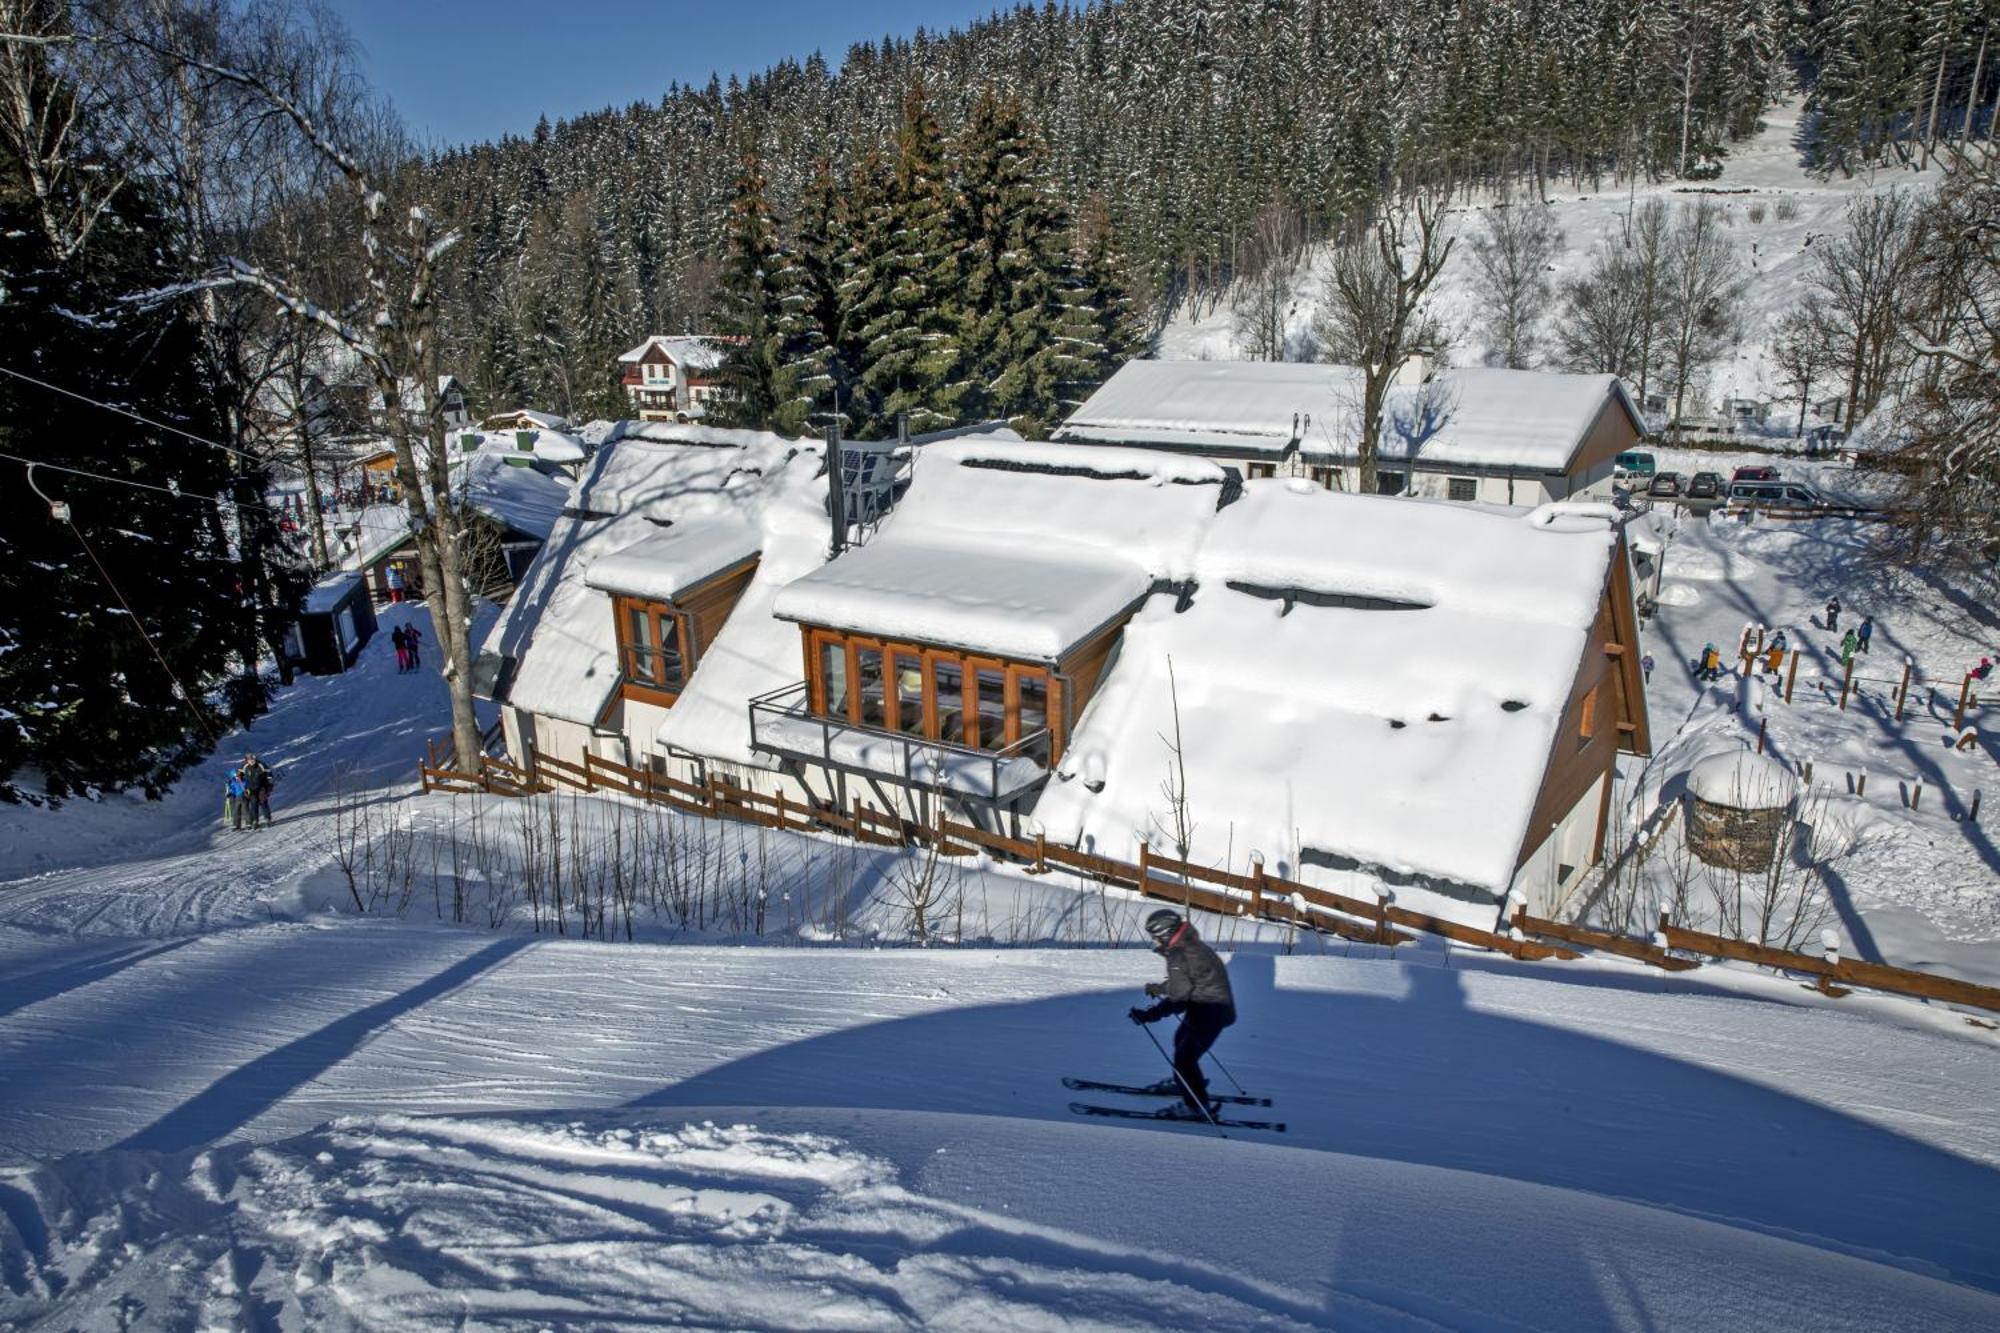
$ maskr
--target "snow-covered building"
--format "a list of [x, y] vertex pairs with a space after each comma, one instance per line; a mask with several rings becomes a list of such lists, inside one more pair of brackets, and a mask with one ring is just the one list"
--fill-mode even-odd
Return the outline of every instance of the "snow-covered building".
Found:
[[651, 335], [639, 345], [618, 356], [620, 380], [635, 415], [641, 420], [685, 422], [699, 421], [718, 390], [717, 372], [725, 354], [725, 340], [716, 337]]
[[574, 429], [570, 421], [557, 415], [524, 408], [518, 408], [493, 414], [481, 419], [479, 423], [479, 430], [486, 431], [530, 430], [572, 433]]
[[[470, 396], [464, 385], [455, 376], [447, 374], [437, 377], [434, 400], [439, 419], [446, 430], [457, 430], [471, 425], [473, 420]], [[424, 397], [416, 380], [407, 377], [399, 381], [403, 411], [413, 419], [422, 419], [425, 409]]]
[[550, 537], [484, 645], [478, 670], [484, 693], [500, 702], [508, 752], [524, 763], [537, 753], [576, 763], [587, 753], [681, 777], [700, 777], [710, 763], [757, 765], [748, 748], [747, 699], [797, 674], [794, 645], [771, 645], [768, 606], [777, 586], [823, 561], [828, 539], [821, 451], [765, 433], [692, 429], [682, 439], [625, 437], [605, 444], [590, 458]]
[[[1254, 852], [1269, 871], [1370, 899], [1384, 889], [1416, 909], [1491, 928], [1510, 889], [1534, 909], [1548, 911], [1600, 857], [1616, 756], [1650, 749], [1628, 563], [1609, 507], [1553, 504], [1531, 512], [1334, 493], [1296, 479], [1253, 482], [1212, 520], [1195, 555], [1192, 591], [1152, 598], [1124, 629], [1121, 649], [1034, 809], [1048, 837], [1131, 861], [1142, 838], [1171, 850], [1185, 828], [1190, 860], [1247, 871]], [[1178, 763], [1165, 737], [1179, 737]]]
[[[1560, 499], [1609, 498], [1614, 458], [1645, 438], [1645, 421], [1620, 380], [1610, 375], [1574, 375], [1480, 367], [1432, 371], [1415, 358], [1386, 395], [1378, 447], [1376, 488], [1383, 493], [1509, 504], [1538, 504]], [[1358, 446], [1363, 377], [1357, 368], [1303, 363], [1137, 360], [1121, 368], [1064, 423], [1054, 438], [1070, 443], [1136, 446], [1204, 457], [1249, 477], [1302, 476], [1325, 488], [1354, 492], [1360, 485]]]
[[1211, 463], [1153, 452], [993, 440], [954, 440], [927, 445], [916, 457], [909, 490], [869, 542], [794, 582], [775, 597], [775, 615], [798, 626], [791, 651], [803, 650], [807, 674], [752, 704], [752, 746], [801, 781], [814, 798], [844, 807], [863, 800], [879, 808], [924, 810], [933, 790], [988, 823], [1022, 812], [1065, 751], [1116, 651], [1122, 625], [1157, 590], [1191, 576], [1194, 545], [1225, 494], [1226, 473]]
[[[559, 461], [519, 451], [508, 436], [497, 436], [453, 456], [451, 463], [452, 497], [477, 519], [467, 549], [474, 561], [468, 575], [482, 595], [505, 597], [526, 572], [561, 516], [570, 482]], [[385, 601], [399, 585], [411, 599], [421, 595], [422, 579], [408, 510], [391, 489], [385, 498], [365, 506], [350, 525], [337, 534], [343, 568], [364, 571], [373, 595]], [[460, 437], [460, 443], [482, 439], [474, 432]]]

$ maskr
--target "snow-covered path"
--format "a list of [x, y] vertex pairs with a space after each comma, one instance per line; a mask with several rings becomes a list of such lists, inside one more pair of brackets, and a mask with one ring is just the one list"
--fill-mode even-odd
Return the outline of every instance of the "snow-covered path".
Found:
[[[0, 933], [1, 1145], [28, 1158], [106, 1147], [174, 1154], [237, 1138], [279, 1140], [337, 1116], [646, 1107], [655, 1126], [702, 1108], [795, 1108], [786, 1124], [819, 1123], [807, 1108], [852, 1107], [1062, 1122], [1061, 1151], [1089, 1156], [1099, 1128], [1069, 1122], [1060, 1075], [1152, 1076], [1157, 1058], [1121, 1013], [1155, 965], [1140, 952], [767, 950], [575, 943], [399, 924], [344, 921], [255, 927], [137, 946]], [[1628, 1200], [2000, 1291], [2000, 1128], [1988, 1113], [2000, 1091], [1995, 1042], [1956, 1019], [1933, 1030], [1612, 969], [1544, 968], [1247, 955], [1233, 962], [1245, 1017], [1220, 1049], [1236, 1078], [1278, 1097], [1292, 1146], [1463, 1171]], [[1155, 1141], [1168, 1156], [1186, 1150], [1180, 1130]]]

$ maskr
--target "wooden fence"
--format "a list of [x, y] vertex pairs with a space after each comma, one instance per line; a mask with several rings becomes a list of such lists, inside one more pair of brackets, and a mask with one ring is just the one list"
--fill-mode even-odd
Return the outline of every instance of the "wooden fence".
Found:
[[1585, 951], [1622, 956], [1669, 972], [1693, 969], [1703, 957], [1740, 961], [1813, 977], [1824, 993], [1837, 996], [1854, 986], [2000, 1012], [2000, 989], [1835, 955], [1791, 952], [1673, 926], [1662, 916], [1657, 933], [1646, 940], [1516, 912], [1510, 933], [1491, 932], [1401, 907], [1384, 894], [1371, 901], [1269, 875], [1257, 861], [1248, 875], [1157, 855], [1143, 842], [1136, 865], [1035, 838], [1013, 838], [941, 817], [934, 826], [862, 805], [849, 814], [742, 787], [717, 774], [698, 784], [588, 754], [581, 765], [539, 754], [527, 768], [493, 756], [482, 756], [480, 774], [421, 764], [424, 791], [479, 791], [508, 797], [563, 789], [623, 794], [706, 818], [728, 819], [797, 832], [829, 832], [884, 847], [931, 846], [942, 856], [965, 857], [982, 850], [1036, 875], [1061, 870], [1187, 908], [1275, 923], [1392, 948], [1426, 934], [1525, 960], [1576, 959]]

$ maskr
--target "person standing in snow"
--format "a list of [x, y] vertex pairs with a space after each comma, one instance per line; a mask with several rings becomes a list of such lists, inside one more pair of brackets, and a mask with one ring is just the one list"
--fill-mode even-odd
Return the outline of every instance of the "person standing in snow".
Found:
[[260, 817], [265, 824], [270, 823], [269, 796], [271, 784], [271, 771], [253, 754], [246, 754], [238, 772], [244, 792], [239, 804], [239, 810], [247, 807], [248, 823], [253, 830], [259, 826]]
[[414, 671], [420, 667], [420, 642], [422, 637], [420, 631], [414, 626], [406, 626], [405, 631], [405, 642], [409, 669]]
[[1864, 616], [1857, 632], [1860, 653], [1865, 655], [1869, 653], [1872, 639], [1873, 629], [1872, 615]]
[[1781, 634], [1769, 647], [1766, 654], [1766, 669], [1775, 676], [1780, 675], [1785, 656], [1785, 642]]
[[1840, 603], [1837, 595], [1829, 598], [1826, 607], [1826, 626], [1829, 631], [1834, 631], [1838, 629], [1838, 619], [1840, 611]]
[[1655, 665], [1655, 659], [1651, 653], [1647, 652], [1642, 657], [1640, 661], [1644, 682], [1649, 685], [1651, 675]]
[[1146, 985], [1145, 992], [1158, 1001], [1149, 1007], [1130, 1009], [1129, 1016], [1135, 1024], [1147, 1025], [1171, 1014], [1184, 1015], [1173, 1042], [1173, 1065], [1178, 1083], [1165, 1085], [1167, 1090], [1178, 1090], [1193, 1113], [1212, 1117], [1216, 1109], [1210, 1102], [1201, 1062], [1221, 1033], [1236, 1020], [1232, 991], [1224, 965], [1213, 949], [1199, 939], [1191, 923], [1171, 909], [1160, 909], [1148, 915], [1143, 926], [1166, 963], [1166, 980]]
[[226, 782], [225, 807], [226, 818], [233, 829], [239, 831], [243, 830], [248, 794], [240, 770], [232, 770]]
[[404, 584], [402, 574], [399, 567], [391, 563], [386, 570], [386, 583], [391, 603], [401, 603], [404, 599]]
[[408, 670], [408, 648], [404, 629], [400, 625], [393, 628], [391, 637], [397, 660], [399, 673]]
[[1858, 649], [1858, 637], [1854, 629], [1850, 627], [1843, 636], [1840, 647], [1840, 658], [1843, 668], [1849, 667]]

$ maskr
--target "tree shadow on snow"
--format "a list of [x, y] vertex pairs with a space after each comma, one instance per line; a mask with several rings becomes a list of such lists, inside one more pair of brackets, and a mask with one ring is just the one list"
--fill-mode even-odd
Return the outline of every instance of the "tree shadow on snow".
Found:
[[119, 948], [87, 959], [15, 977], [0, 983], [0, 1018], [42, 1002], [109, 978], [129, 968], [195, 942], [198, 937], [191, 935], [170, 941]]
[[354, 1011], [229, 1071], [200, 1093], [117, 1144], [116, 1148], [176, 1152], [212, 1144], [228, 1136], [356, 1051], [371, 1036], [402, 1016], [471, 982], [534, 942], [531, 936], [511, 936], [491, 944], [417, 984], [376, 1003]]
[[[1456, 969], [1416, 966], [1381, 971], [1406, 987], [1401, 994], [1278, 988], [1272, 957], [1239, 954], [1230, 965], [1242, 1017], [1216, 1048], [1228, 1071], [1255, 1092], [1273, 1095], [1292, 1132], [1274, 1143], [1489, 1174], [1657, 1206], [1907, 1266], [1942, 1269], [1960, 1281], [2000, 1292], [2000, 1172], [1813, 1102], [1649, 1050], [1466, 1005]], [[1124, 1017], [1135, 992], [1096, 991], [1014, 1003], [966, 1007], [852, 1027], [731, 1061], [627, 1103], [632, 1107], [731, 1106], [883, 1108], [1069, 1120], [1065, 1074], [1146, 1083], [1165, 1073], [1150, 1043]], [[1162, 1125], [1161, 1134], [1208, 1134], [1205, 1128]], [[1152, 971], [1135, 958], [1135, 986]], [[1153, 1029], [1165, 1042], [1171, 1021]]]

